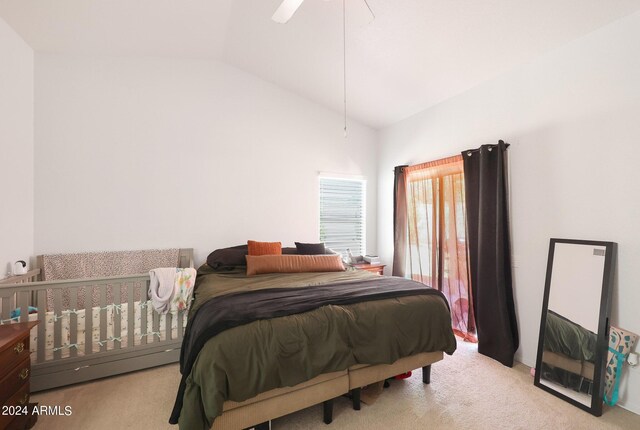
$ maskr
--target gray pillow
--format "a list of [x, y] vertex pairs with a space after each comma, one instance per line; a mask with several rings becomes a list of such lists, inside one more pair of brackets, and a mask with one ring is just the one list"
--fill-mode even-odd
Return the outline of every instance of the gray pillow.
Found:
[[298, 254], [303, 255], [322, 255], [326, 253], [325, 244], [323, 243], [305, 243], [295, 242], [296, 247]]

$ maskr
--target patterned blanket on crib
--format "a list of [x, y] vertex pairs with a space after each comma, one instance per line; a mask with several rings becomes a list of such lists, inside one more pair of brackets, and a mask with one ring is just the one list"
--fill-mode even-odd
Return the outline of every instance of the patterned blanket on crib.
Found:
[[[47, 281], [54, 280], [62, 280], [131, 275], [148, 273], [149, 270], [160, 267], [177, 267], [179, 260], [179, 248], [165, 249], [131, 251], [116, 251], [42, 255], [42, 279]], [[76, 308], [85, 308], [85, 288], [79, 288]], [[62, 309], [70, 309], [70, 297], [69, 290], [65, 289], [62, 293]], [[53, 290], [47, 290], [47, 310], [54, 310], [54, 295]], [[92, 306], [98, 306], [100, 297], [100, 290], [94, 287], [92, 297]], [[113, 289], [108, 285], [106, 294], [108, 303], [113, 303]], [[135, 301], [141, 300], [140, 293], [136, 291]], [[127, 299], [122, 295], [125, 289], [121, 289], [121, 302]]]

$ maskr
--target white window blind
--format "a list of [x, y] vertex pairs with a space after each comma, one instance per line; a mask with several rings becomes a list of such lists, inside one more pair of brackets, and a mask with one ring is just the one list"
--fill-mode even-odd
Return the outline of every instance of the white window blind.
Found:
[[327, 247], [345, 256], [348, 247], [354, 255], [363, 255], [365, 251], [365, 199], [366, 181], [359, 179], [351, 179], [320, 177], [320, 240], [325, 243]]

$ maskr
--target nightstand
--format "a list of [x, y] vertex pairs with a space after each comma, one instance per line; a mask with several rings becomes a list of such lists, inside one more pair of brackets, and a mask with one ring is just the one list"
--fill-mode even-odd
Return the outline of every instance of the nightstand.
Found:
[[383, 275], [383, 270], [386, 265], [382, 264], [357, 263], [359, 264], [351, 264], [351, 266], [357, 269], [364, 270], [381, 275]]
[[4, 413], [0, 415], [0, 429], [23, 429], [32, 428], [38, 416], [29, 414], [33, 405], [29, 403], [30, 393], [29, 389], [30, 369], [30, 329], [39, 323], [35, 321], [21, 323], [0, 325], [0, 404]]

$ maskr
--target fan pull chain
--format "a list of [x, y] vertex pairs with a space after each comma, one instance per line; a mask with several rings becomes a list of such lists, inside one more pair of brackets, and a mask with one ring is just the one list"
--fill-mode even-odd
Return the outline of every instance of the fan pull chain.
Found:
[[344, 138], [347, 139], [347, 84], [346, 73], [347, 75], [346, 66], [346, 13], [345, 0], [343, 0], [343, 76], [344, 106]]

